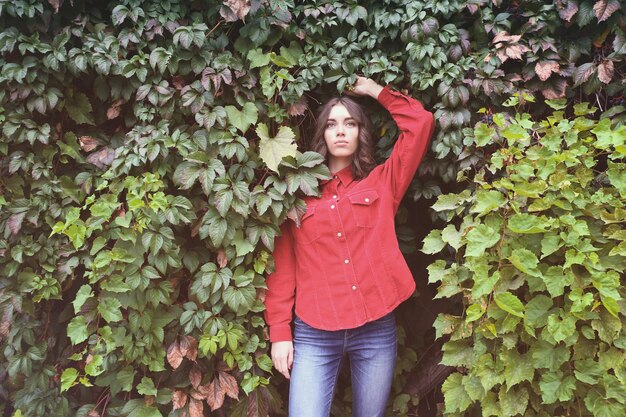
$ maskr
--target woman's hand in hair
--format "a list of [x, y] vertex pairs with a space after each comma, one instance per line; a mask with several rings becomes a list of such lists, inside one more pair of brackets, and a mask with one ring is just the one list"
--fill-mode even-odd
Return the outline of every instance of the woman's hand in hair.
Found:
[[273, 363], [275, 368], [288, 379], [290, 379], [290, 375], [289, 370], [291, 369], [293, 362], [293, 356], [294, 350], [292, 341], [281, 341], [272, 343], [271, 350], [271, 355]]
[[378, 96], [383, 89], [384, 88], [372, 79], [360, 76], [357, 76], [357, 80], [352, 88], [351, 92], [356, 95], [364, 96], [368, 95], [376, 100]]

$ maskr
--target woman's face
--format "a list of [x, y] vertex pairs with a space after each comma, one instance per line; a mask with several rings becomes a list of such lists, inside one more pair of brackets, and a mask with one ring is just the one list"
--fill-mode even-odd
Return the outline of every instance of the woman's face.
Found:
[[324, 133], [324, 137], [330, 156], [339, 159], [347, 159], [351, 160], [358, 147], [358, 143], [359, 127], [357, 122], [352, 117], [344, 105], [339, 103], [333, 106], [329, 115]]

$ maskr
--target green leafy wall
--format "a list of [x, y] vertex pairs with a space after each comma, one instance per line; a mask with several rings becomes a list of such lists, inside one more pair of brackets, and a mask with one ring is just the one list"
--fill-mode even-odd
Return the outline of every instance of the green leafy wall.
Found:
[[[394, 1], [340, 2], [244, 1], [152, 1], [0, 0], [0, 120], [2, 131], [0, 146], [0, 408], [4, 415], [45, 416], [173, 416], [230, 415], [265, 416], [283, 409], [286, 387], [280, 377], [272, 377], [262, 316], [264, 279], [272, 267], [271, 252], [279, 223], [303, 209], [299, 196], [316, 194], [318, 181], [329, 174], [318, 155], [305, 151], [312, 116], [321, 101], [344, 90], [360, 73], [408, 92], [435, 112], [438, 126], [430, 153], [410, 189], [398, 217], [398, 235], [407, 254], [418, 246], [410, 226], [426, 218], [412, 202], [467, 185], [454, 181], [478, 173], [494, 151], [489, 145], [506, 148], [492, 130], [504, 102], [520, 91], [519, 100], [537, 99], [526, 111], [538, 121], [552, 113], [543, 99], [564, 99], [569, 118], [574, 103], [587, 101], [600, 110], [589, 116], [591, 125], [601, 111], [616, 124], [623, 120], [626, 43], [624, 11], [618, 0], [582, 1]], [[407, 319], [401, 325], [401, 347], [389, 415], [407, 415], [416, 408], [407, 376], [418, 371], [423, 341]], [[381, 137], [377, 151], [381, 161], [388, 153], [398, 132], [387, 116], [369, 102], [373, 121]], [[333, 414], [349, 415], [349, 391], [341, 389]], [[605, 315], [606, 301], [602, 297], [594, 312]], [[446, 412], [463, 411], [446, 400]], [[618, 148], [602, 147], [600, 159]], [[450, 262], [456, 255], [449, 251], [440, 262]]]

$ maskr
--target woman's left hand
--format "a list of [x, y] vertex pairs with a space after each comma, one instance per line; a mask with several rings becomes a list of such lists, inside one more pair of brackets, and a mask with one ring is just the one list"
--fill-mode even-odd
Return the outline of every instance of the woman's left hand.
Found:
[[362, 96], [367, 95], [375, 99], [377, 98], [380, 93], [384, 88], [372, 79], [360, 76], [357, 76], [357, 80], [351, 90], [351, 93]]

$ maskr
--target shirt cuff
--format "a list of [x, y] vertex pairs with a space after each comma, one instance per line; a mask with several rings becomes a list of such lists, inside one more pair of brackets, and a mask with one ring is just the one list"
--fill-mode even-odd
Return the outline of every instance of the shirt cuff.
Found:
[[275, 325], [270, 327], [270, 342], [292, 341], [292, 336], [291, 329], [290, 325]]

